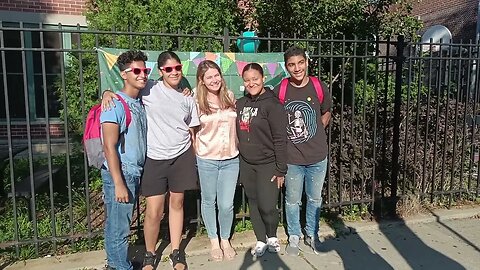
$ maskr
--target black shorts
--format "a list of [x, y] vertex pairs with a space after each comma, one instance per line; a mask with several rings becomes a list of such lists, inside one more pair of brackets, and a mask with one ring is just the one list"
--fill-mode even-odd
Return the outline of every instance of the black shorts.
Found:
[[198, 174], [196, 164], [196, 159], [192, 146], [186, 151], [179, 156], [168, 160], [155, 160], [147, 157], [141, 182], [141, 194], [146, 197], [165, 194], [168, 191], [180, 193], [189, 190], [198, 189]]

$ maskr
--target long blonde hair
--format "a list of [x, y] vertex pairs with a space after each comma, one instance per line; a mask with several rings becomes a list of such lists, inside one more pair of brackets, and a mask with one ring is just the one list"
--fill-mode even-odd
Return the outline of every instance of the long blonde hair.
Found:
[[209, 91], [203, 82], [204, 75], [210, 68], [215, 69], [218, 71], [221, 77], [221, 87], [219, 91], [220, 107], [222, 109], [235, 108], [234, 101], [229, 95], [224, 78], [222, 74], [219, 66], [214, 62], [210, 60], [203, 60], [198, 66], [196, 76], [196, 97], [200, 112], [207, 114], [211, 114], [212, 110], [208, 102], [207, 96]]

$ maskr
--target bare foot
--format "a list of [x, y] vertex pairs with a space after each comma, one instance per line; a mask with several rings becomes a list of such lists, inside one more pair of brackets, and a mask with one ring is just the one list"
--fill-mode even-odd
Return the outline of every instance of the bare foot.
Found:
[[221, 245], [223, 252], [224, 257], [226, 260], [230, 260], [234, 259], [236, 255], [237, 255], [235, 250], [232, 247], [229, 241], [227, 240], [222, 239], [221, 241]]
[[223, 260], [224, 254], [221, 248], [220, 249], [220, 244], [218, 240], [219, 239], [210, 239], [211, 243], [211, 248], [210, 255], [212, 260], [218, 262]]

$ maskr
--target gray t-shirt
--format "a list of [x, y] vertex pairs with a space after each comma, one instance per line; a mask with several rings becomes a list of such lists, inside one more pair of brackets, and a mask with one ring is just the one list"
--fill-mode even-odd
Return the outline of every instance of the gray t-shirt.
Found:
[[165, 160], [177, 157], [189, 149], [191, 145], [191, 140], [189, 128], [200, 125], [195, 100], [189, 96], [185, 96], [180, 92], [166, 87], [162, 81], [148, 81], [147, 85], [140, 93], [147, 115], [147, 157], [156, 160]]

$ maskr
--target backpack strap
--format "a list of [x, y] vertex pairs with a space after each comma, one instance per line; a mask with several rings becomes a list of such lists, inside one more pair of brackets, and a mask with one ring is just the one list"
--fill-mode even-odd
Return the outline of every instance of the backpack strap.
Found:
[[131, 112], [128, 105], [121, 95], [116, 94], [119, 100], [122, 104], [124, 108], [126, 115], [126, 127], [128, 128], [131, 122]]
[[319, 79], [317, 77], [311, 76], [309, 77], [313, 84], [316, 91], [317, 96], [320, 102], [320, 104], [323, 103], [324, 95], [322, 86]]
[[283, 104], [285, 103], [286, 91], [289, 83], [288, 78], [284, 78], [286, 79], [282, 79], [279, 90], [279, 101]]
[[[129, 126], [131, 122], [131, 112], [128, 105], [121, 95], [116, 94], [122, 104], [125, 112], [126, 114], [126, 128], [128, 129]], [[121, 152], [124, 153], [125, 153], [125, 134], [123, 133], [121, 133], [119, 139], [121, 147]]]

